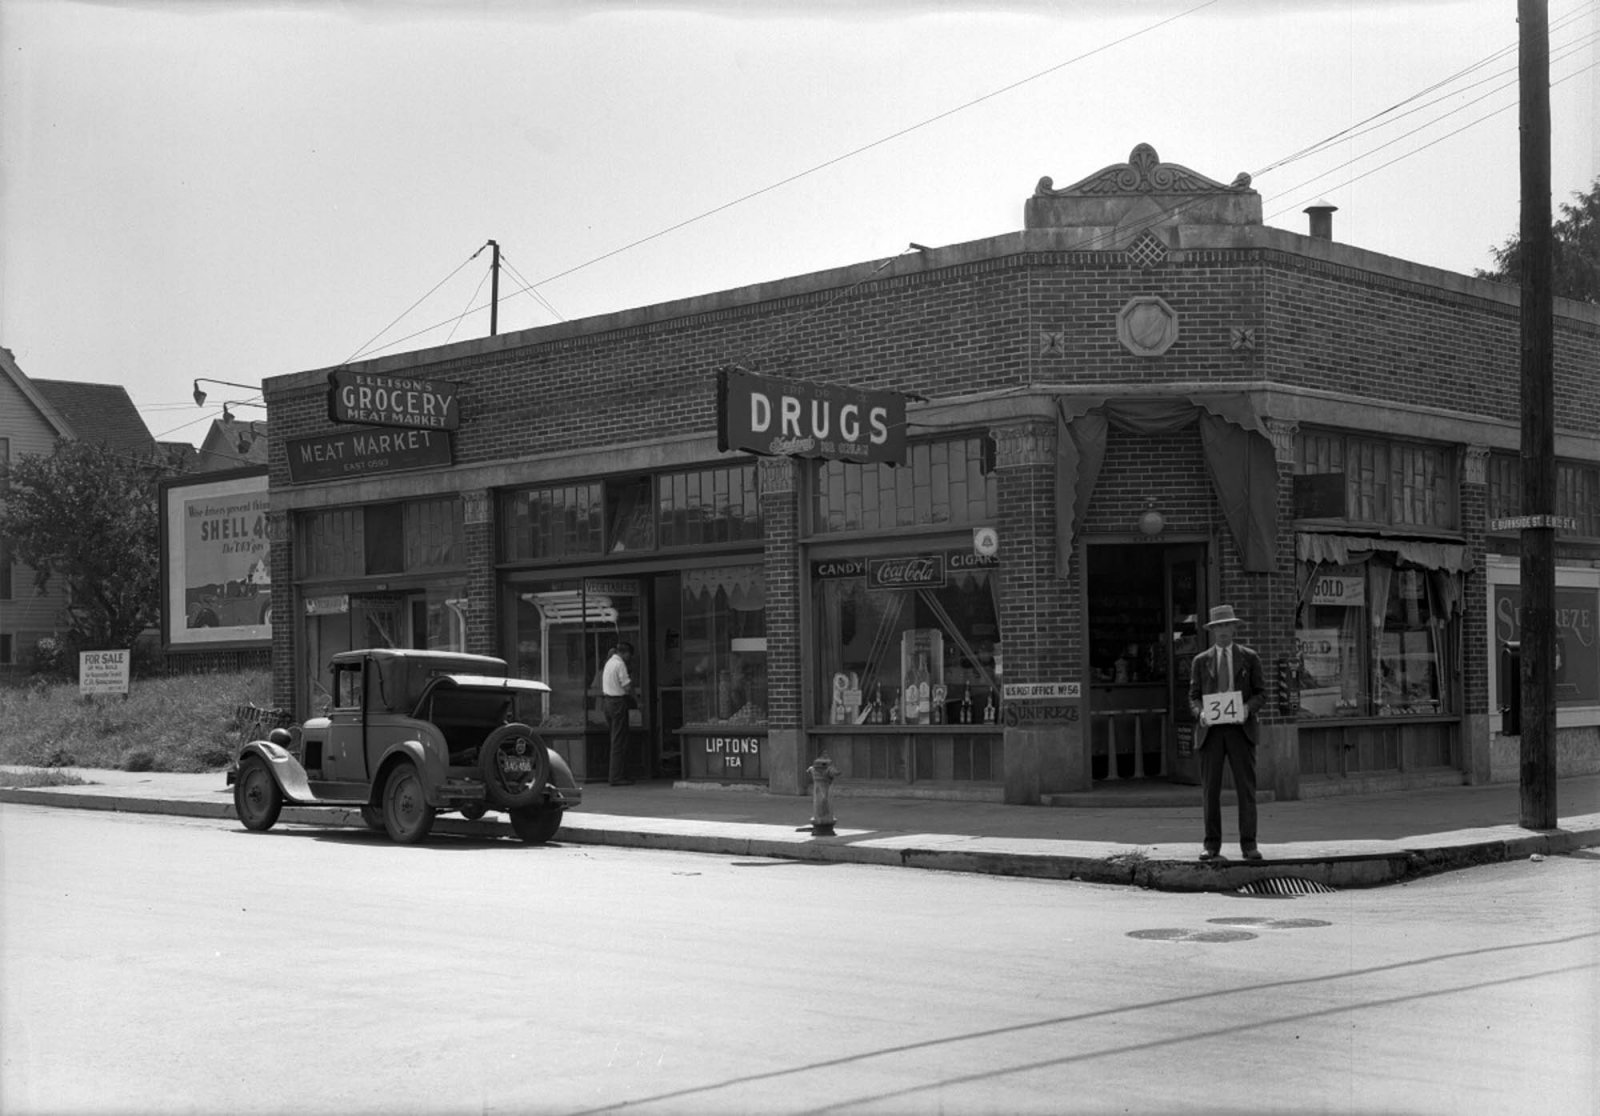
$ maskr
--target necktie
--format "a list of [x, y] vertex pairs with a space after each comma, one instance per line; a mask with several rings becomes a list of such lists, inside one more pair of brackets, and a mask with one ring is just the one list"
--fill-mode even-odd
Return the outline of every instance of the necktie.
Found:
[[1219, 675], [1220, 692], [1227, 692], [1233, 688], [1233, 678], [1231, 658], [1231, 648], [1225, 648], [1220, 651], [1221, 667]]

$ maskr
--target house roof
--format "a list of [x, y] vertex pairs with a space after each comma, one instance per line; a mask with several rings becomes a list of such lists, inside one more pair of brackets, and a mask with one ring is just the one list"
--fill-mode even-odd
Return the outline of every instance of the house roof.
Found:
[[104, 445], [117, 452], [135, 456], [147, 457], [156, 454], [156, 443], [122, 385], [35, 379], [33, 383], [40, 393], [64, 416], [78, 438], [87, 442]]
[[265, 422], [234, 419], [229, 421], [213, 420], [192, 464], [195, 472], [205, 472], [267, 464], [268, 459], [267, 426]]
[[23, 395], [36, 409], [54, 431], [57, 437], [73, 437], [75, 432], [67, 418], [39, 389], [36, 382], [23, 373], [10, 350], [0, 346], [0, 374], [9, 378]]

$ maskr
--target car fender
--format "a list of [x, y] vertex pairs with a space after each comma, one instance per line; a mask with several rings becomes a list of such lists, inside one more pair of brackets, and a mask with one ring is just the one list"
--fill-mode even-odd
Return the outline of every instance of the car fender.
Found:
[[448, 778], [448, 758], [440, 754], [438, 749], [427, 747], [421, 740], [405, 739], [390, 745], [379, 758], [372, 787], [374, 801], [379, 803], [391, 768], [397, 762], [408, 761], [414, 764], [421, 773], [425, 799], [432, 806], [444, 808], [445, 803], [439, 792]]
[[293, 802], [315, 802], [315, 797], [310, 788], [307, 773], [299, 761], [281, 745], [267, 740], [254, 740], [243, 745], [239, 754], [240, 764], [246, 756], [255, 755], [266, 761], [267, 768], [277, 783], [286, 800]]
[[576, 790], [578, 786], [567, 763], [557, 751], [547, 745], [546, 747], [550, 760], [550, 769], [549, 784], [563, 790]]

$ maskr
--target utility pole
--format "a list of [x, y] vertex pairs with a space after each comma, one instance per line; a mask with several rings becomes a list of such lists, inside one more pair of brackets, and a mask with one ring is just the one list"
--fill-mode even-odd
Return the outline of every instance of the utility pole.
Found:
[[[490, 240], [490, 248], [494, 248], [494, 260], [490, 265], [490, 337], [499, 335], [499, 240]], [[1546, 181], [1546, 193], [1549, 193], [1549, 181]]]
[[1524, 514], [1533, 521], [1520, 534], [1521, 632], [1521, 722], [1520, 755], [1521, 826], [1531, 829], [1554, 829], [1557, 824], [1554, 592], [1555, 570], [1554, 556], [1556, 479], [1554, 425], [1548, 0], [1518, 0], [1519, 42], [1521, 374], [1522, 418], [1520, 457]]

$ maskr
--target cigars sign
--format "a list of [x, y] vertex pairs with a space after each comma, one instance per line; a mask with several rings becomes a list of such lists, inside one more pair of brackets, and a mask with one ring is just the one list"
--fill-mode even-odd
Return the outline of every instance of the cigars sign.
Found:
[[786, 381], [726, 368], [718, 373], [718, 422], [719, 450], [744, 450], [755, 454], [901, 464], [905, 457], [905, 397], [893, 392], [861, 390], [822, 383]]

